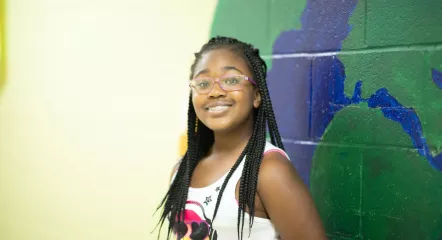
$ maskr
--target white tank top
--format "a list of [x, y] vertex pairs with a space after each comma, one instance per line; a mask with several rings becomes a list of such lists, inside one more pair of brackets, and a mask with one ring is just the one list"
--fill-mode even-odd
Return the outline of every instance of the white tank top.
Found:
[[[175, 226], [174, 231], [177, 231], [176, 239], [195, 240], [231, 240], [238, 239], [237, 231], [238, 209], [239, 206], [235, 196], [235, 190], [242, 173], [244, 165], [244, 158], [229, 180], [223, 194], [215, 220], [212, 225], [212, 220], [219, 192], [228, 173], [219, 179], [214, 183], [208, 186], [201, 188], [195, 188], [189, 187], [187, 203], [185, 208], [184, 223], [179, 226]], [[269, 219], [254, 217], [253, 225], [249, 235], [249, 215], [245, 212], [244, 222], [243, 239], [264, 240], [278, 239], [278, 234]], [[275, 151], [279, 152], [288, 158], [288, 155], [281, 149], [267, 142], [265, 148], [264, 154]], [[212, 228], [212, 236], [209, 238], [210, 231]], [[175, 173], [172, 179], [175, 178]]]

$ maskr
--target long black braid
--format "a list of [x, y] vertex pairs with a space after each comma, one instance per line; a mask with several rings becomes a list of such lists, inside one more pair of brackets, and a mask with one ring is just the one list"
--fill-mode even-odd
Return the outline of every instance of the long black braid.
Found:
[[[240, 181], [239, 194], [239, 204], [237, 228], [238, 228], [238, 239], [242, 239], [243, 233], [245, 212], [248, 208], [249, 216], [249, 234], [253, 224], [255, 204], [255, 196], [257, 191], [258, 175], [264, 152], [266, 141], [266, 131], [268, 127], [271, 143], [284, 150], [277, 126], [266, 82], [267, 66], [259, 54], [259, 50], [255, 48], [250, 44], [245, 43], [233, 38], [219, 36], [210, 39], [208, 43], [204, 45], [198, 53], [195, 53], [195, 60], [191, 68], [190, 78], [193, 78], [195, 67], [203, 54], [215, 49], [228, 49], [240, 55], [248, 64], [253, 73], [253, 77], [260, 92], [261, 98], [261, 104], [256, 111], [256, 115], [254, 129], [251, 138], [236, 162], [229, 172], [220, 190], [217, 201], [212, 222], [214, 221], [220, 204], [223, 193], [231, 176], [238, 167], [242, 160], [246, 156], [243, 170]], [[159, 224], [161, 228], [167, 218], [169, 221], [167, 239], [169, 238], [174, 226], [177, 226], [184, 221], [183, 213], [185, 208], [191, 176], [198, 163], [208, 152], [214, 142], [214, 138], [213, 131], [207, 128], [202, 122], [198, 120], [190, 96], [189, 98], [187, 135], [188, 137], [188, 149], [182, 160], [175, 177], [170, 186], [168, 191], [157, 210], [164, 206], [164, 209], [160, 218]]]

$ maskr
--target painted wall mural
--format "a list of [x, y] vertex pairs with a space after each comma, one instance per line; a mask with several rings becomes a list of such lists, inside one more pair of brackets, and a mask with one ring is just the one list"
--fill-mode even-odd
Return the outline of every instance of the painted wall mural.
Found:
[[269, 66], [268, 83], [277, 119], [285, 147], [302, 178], [309, 186], [323, 220], [330, 239], [442, 239], [442, 8], [442, 4], [434, 0], [413, 1], [409, 0], [359, 0], [298, 1], [280, 0], [269, 1], [243, 0], [219, 0], [213, 22], [211, 35], [228, 35], [249, 41], [259, 47]]

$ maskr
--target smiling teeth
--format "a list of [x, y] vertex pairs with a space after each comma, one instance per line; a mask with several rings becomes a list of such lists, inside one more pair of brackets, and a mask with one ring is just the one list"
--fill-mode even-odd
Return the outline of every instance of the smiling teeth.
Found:
[[222, 111], [226, 110], [229, 106], [215, 106], [217, 107], [212, 107], [208, 109], [209, 111], [218, 112], [218, 111]]

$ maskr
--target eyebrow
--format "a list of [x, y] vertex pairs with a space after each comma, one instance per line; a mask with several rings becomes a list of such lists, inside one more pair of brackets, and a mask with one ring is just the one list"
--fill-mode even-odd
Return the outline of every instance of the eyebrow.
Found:
[[[234, 70], [240, 72], [241, 74], [245, 74], [242, 71], [237, 68], [233, 66], [225, 66], [221, 69], [225, 72], [227, 71]], [[204, 69], [202, 70], [195, 75], [196, 78], [198, 75], [210, 72], [209, 69]]]
[[224, 72], [225, 71], [234, 70], [240, 72], [242, 75], [243, 73], [243, 72], [237, 68], [233, 66], [227, 66], [223, 67]]

